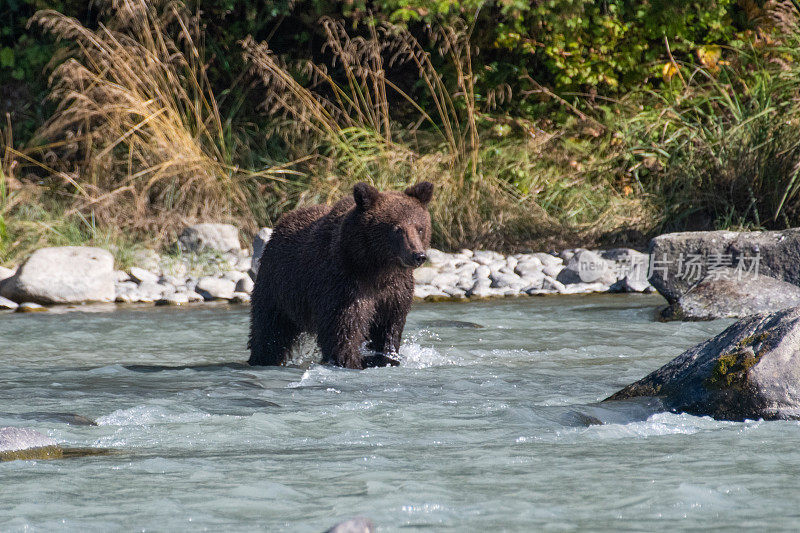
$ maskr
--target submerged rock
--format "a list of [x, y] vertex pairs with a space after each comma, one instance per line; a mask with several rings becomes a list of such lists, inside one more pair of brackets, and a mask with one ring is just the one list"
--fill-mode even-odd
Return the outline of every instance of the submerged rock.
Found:
[[364, 517], [356, 517], [335, 525], [326, 531], [325, 533], [375, 533], [375, 527], [372, 521]]
[[419, 324], [425, 328], [447, 328], [470, 329], [479, 329], [485, 326], [472, 322], [456, 320], [436, 319], [423, 321]]
[[8, 417], [26, 420], [58, 422], [66, 423], [70, 425], [87, 426], [94, 426], [98, 425], [95, 421], [84, 416], [73, 413], [59, 412], [38, 412], [12, 413], [4, 413], [0, 412], [0, 417]]
[[666, 320], [709, 320], [719, 318], [738, 318], [760, 313], [772, 312], [793, 307], [800, 306], [800, 287], [770, 277], [759, 275], [740, 275], [732, 269], [726, 269], [713, 276], [708, 276], [699, 283], [693, 286], [660, 315]]
[[68, 247], [43, 248], [34, 252], [12, 277], [2, 284], [2, 296], [18, 302], [27, 301], [43, 304], [63, 304], [89, 302], [112, 302], [115, 296], [114, 285], [115, 278], [113, 257], [108, 251], [93, 247]]
[[640, 397], [659, 397], [668, 410], [728, 420], [759, 419], [800, 419], [800, 306], [770, 314], [759, 314], [740, 320], [715, 337], [693, 347], [651, 374], [619, 391], [604, 401], [619, 400]]
[[16, 451], [31, 448], [58, 445], [55, 440], [35, 430], [27, 428], [9, 427], [0, 427], [0, 452]]
[[33, 429], [12, 427], [1, 427], [0, 432], [0, 461], [42, 459], [61, 458], [63, 453], [55, 440]]

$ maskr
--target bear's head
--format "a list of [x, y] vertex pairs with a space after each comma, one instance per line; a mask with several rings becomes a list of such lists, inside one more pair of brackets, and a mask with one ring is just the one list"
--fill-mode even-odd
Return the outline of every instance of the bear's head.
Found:
[[431, 234], [431, 219], [427, 208], [433, 193], [433, 183], [423, 181], [407, 188], [402, 192], [380, 192], [374, 187], [362, 182], [354, 186], [355, 213], [359, 221], [358, 226], [364, 238], [362, 242], [368, 249], [368, 258], [377, 266], [392, 265], [404, 268], [415, 268], [420, 266], [427, 260], [426, 251], [430, 244]]

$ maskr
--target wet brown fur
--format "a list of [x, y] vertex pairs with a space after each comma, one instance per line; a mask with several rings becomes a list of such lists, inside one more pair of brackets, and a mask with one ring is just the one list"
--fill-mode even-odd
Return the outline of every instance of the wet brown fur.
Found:
[[[315, 334], [322, 353], [323, 362], [356, 369], [397, 363], [395, 357], [413, 297], [413, 268], [419, 265], [430, 242], [431, 224], [427, 207], [432, 195], [433, 185], [423, 181], [401, 192], [382, 192], [364, 183], [355, 185], [353, 195], [344, 198], [332, 206], [316, 206], [294, 210], [280, 218], [263, 252], [252, 298], [249, 363], [253, 365], [284, 365], [300, 332]], [[364, 355], [361, 348], [364, 342], [371, 353]]]

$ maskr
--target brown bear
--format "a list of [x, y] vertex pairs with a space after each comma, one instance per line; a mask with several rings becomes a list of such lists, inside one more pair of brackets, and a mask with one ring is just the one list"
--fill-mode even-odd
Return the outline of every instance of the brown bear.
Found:
[[[281, 217], [263, 251], [252, 297], [250, 340], [250, 365], [280, 365], [285, 363], [296, 338], [302, 331], [315, 335], [322, 353], [323, 363], [357, 369], [398, 364], [395, 358], [413, 297], [413, 269], [424, 263], [431, 236], [431, 222], [427, 207], [434, 191], [431, 182], [422, 182], [407, 188], [402, 192], [381, 192], [366, 183], [355, 184], [352, 196], [347, 196], [332, 206], [321, 205], [294, 210]], [[368, 352], [361, 350], [365, 342]]]

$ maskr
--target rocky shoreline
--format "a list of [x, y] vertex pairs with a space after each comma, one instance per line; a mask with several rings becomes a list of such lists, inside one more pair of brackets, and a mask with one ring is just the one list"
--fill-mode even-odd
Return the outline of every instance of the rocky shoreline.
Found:
[[[45, 310], [48, 305], [106, 302], [125, 304], [185, 305], [212, 302], [248, 303], [259, 265], [258, 259], [271, 234], [271, 229], [263, 228], [254, 239], [249, 249], [241, 248], [238, 229], [231, 225], [206, 223], [187, 227], [180, 236], [172, 253], [161, 255], [151, 249], [138, 252], [132, 261], [136, 265], [124, 270], [115, 269], [112, 253], [102, 249], [89, 247], [63, 247], [38, 249], [23, 265], [13, 269], [0, 267], [0, 309], [27, 312]], [[653, 292], [653, 288], [646, 279], [649, 255], [631, 249], [620, 248], [601, 251], [571, 249], [556, 253], [535, 252], [506, 255], [493, 251], [470, 250], [448, 253], [433, 249], [428, 250], [428, 262], [415, 271], [415, 299], [419, 301], [465, 301], [490, 298], [616, 292]]]

